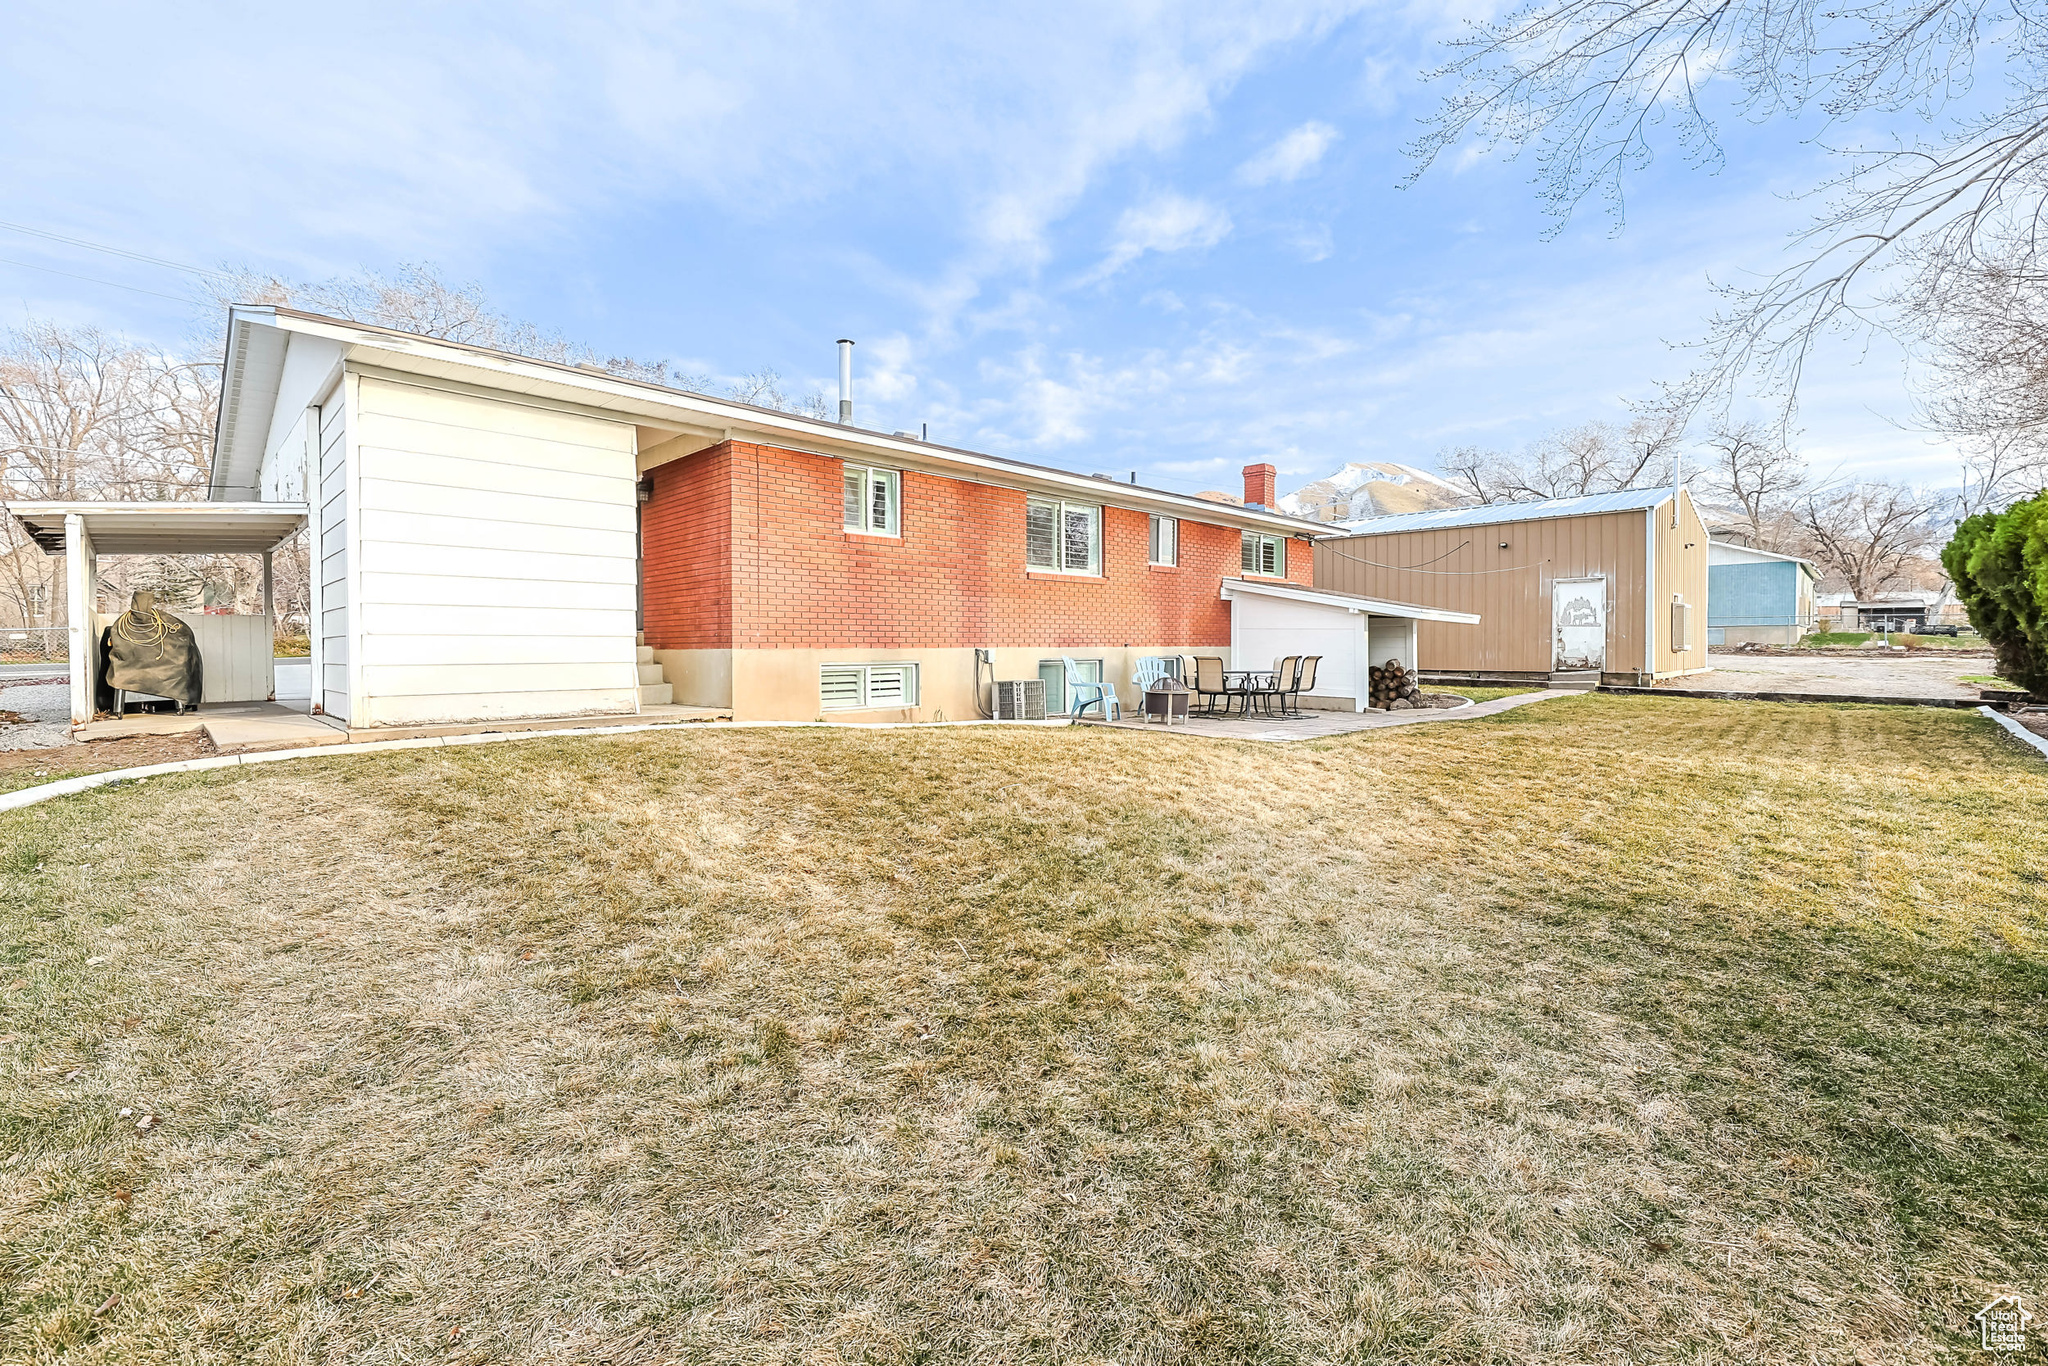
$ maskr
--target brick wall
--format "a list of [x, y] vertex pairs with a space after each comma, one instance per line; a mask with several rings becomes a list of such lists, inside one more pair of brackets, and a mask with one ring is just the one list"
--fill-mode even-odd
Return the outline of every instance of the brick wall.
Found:
[[[1165, 570], [1148, 566], [1149, 524], [1146, 514], [1105, 507], [1103, 575], [1086, 579], [1025, 570], [1025, 493], [913, 472], [903, 474], [901, 537], [858, 536], [841, 528], [841, 464], [836, 459], [730, 442], [655, 470], [654, 494], [644, 509], [647, 641], [659, 649], [1066, 647], [1170, 642], [1223, 647], [1229, 644], [1229, 608], [1218, 596], [1220, 579], [1240, 574], [1240, 534], [1236, 529], [1182, 521], [1179, 566]], [[1306, 542], [1291, 542], [1287, 566], [1293, 582], [1311, 584], [1314, 564]]]
[[653, 468], [648, 475], [654, 485], [651, 498], [641, 506], [643, 628], [647, 644], [659, 649], [720, 649], [732, 645], [732, 456], [730, 446], [723, 444]]

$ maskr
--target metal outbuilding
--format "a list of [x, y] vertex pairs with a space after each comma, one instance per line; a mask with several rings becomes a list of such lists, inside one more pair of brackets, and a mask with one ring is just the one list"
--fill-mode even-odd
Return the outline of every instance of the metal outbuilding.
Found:
[[1537, 681], [1563, 674], [1636, 685], [1707, 670], [1708, 535], [1686, 491], [1661, 488], [1535, 502], [1498, 504], [1378, 518], [1350, 525], [1351, 534], [1318, 540], [1314, 550], [1315, 588], [1480, 615], [1484, 622], [1477, 629], [1424, 621], [1418, 624], [1420, 665], [1427, 674]]
[[1816, 621], [1815, 589], [1820, 575], [1812, 563], [1799, 557], [1715, 540], [1709, 547], [1708, 645], [1739, 644], [1792, 645], [1813, 629]]

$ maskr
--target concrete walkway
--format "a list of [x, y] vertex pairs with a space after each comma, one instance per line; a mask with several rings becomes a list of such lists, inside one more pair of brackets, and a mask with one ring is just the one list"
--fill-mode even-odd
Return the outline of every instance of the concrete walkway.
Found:
[[1201, 739], [1223, 739], [1280, 742], [1325, 738], [1385, 728], [1475, 719], [1552, 698], [1581, 694], [1548, 689], [1455, 708], [1386, 712], [1309, 711], [1296, 720], [1254, 716], [1219, 718], [1192, 716], [1187, 725], [1147, 723], [1126, 712], [1124, 720], [1106, 722], [1091, 720], [1082, 724], [1098, 727], [1144, 731]]

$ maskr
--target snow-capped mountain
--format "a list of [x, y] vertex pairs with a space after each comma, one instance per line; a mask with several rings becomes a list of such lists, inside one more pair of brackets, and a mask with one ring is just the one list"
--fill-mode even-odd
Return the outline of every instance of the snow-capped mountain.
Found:
[[1349, 462], [1335, 474], [1278, 498], [1278, 511], [1321, 521], [1347, 522], [1394, 514], [1417, 512], [1469, 505], [1477, 500], [1439, 476], [1419, 468], [1391, 462]]

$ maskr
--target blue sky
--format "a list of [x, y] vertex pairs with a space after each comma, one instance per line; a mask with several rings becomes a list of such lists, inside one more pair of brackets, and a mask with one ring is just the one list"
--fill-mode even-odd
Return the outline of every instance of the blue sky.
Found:
[[[1818, 177], [1826, 158], [1793, 127], [1727, 126], [1727, 169], [1708, 176], [1667, 152], [1637, 180], [1623, 231], [1595, 209], [1548, 241], [1523, 165], [1468, 153], [1402, 190], [1403, 147], [1438, 96], [1419, 77], [1473, 6], [1127, 4], [992, 7], [929, 4], [641, 6], [225, 7], [28, 8], [0, 54], [0, 219], [204, 266], [231, 263], [311, 280], [422, 259], [483, 286], [504, 310], [598, 347], [726, 376], [773, 366], [797, 389], [836, 387], [835, 337], [856, 337], [858, 421], [887, 430], [930, 424], [933, 439], [1181, 488], [1235, 487], [1239, 465], [1270, 458], [1288, 489], [1357, 458], [1429, 463], [1447, 445], [1518, 446], [1563, 423], [1624, 416], [1623, 402], [1686, 368], [1667, 344], [1695, 338], [1714, 303], [1708, 281], [1771, 268], [1812, 207], [1785, 197]], [[193, 327], [187, 294], [179, 273], [0, 230], [0, 321], [43, 315], [173, 344]], [[1823, 359], [1805, 396], [1803, 449], [1820, 469], [1943, 484], [1954, 456], [1914, 430], [1902, 359], [1888, 346], [1842, 345]]]

